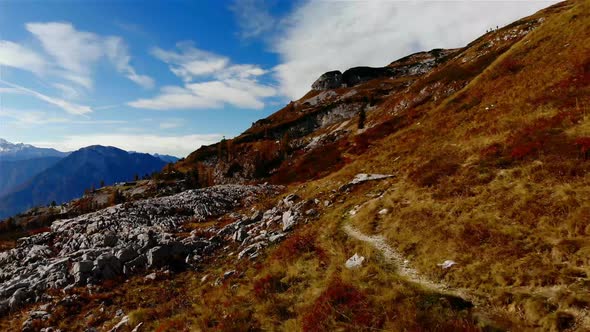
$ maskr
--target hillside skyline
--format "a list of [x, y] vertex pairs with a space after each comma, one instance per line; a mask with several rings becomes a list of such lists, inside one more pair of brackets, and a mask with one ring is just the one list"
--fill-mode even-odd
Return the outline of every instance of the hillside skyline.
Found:
[[[357, 65], [383, 66], [395, 59], [410, 53], [441, 47], [459, 47], [491, 28], [501, 26], [555, 2], [551, 1], [495, 3], [491, 2], [412, 5], [408, 3], [369, 4], [304, 1], [293, 3], [237, 0], [231, 3], [203, 3], [179, 2], [172, 5], [148, 3], [140, 7], [129, 3], [115, 3], [105, 6], [89, 3], [30, 3], [4, 2], [0, 3], [0, 67], [0, 126], [3, 139], [69, 152], [90, 145], [111, 145], [126, 150], [168, 154], [183, 157], [200, 146], [217, 142], [223, 137], [233, 137], [247, 128], [251, 123], [272, 113], [290, 101], [298, 99], [323, 72], [335, 69], [344, 70]], [[363, 36], [369, 36], [383, 48], [381, 52], [374, 52]], [[321, 45], [330, 45], [329, 52], [316, 52]], [[105, 22], [96, 17], [108, 17]]]

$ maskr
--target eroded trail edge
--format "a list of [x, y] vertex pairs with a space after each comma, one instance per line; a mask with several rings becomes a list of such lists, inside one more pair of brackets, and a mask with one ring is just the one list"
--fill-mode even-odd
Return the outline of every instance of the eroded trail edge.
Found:
[[471, 296], [463, 290], [454, 288], [446, 284], [432, 281], [420, 273], [409, 265], [409, 261], [402, 256], [399, 252], [389, 245], [384, 237], [380, 235], [366, 235], [348, 223], [343, 226], [343, 229], [347, 235], [355, 239], [369, 244], [374, 248], [379, 251], [388, 262], [394, 264], [397, 268], [397, 273], [408, 281], [414, 283], [418, 284], [424, 288], [433, 291], [449, 294], [460, 297], [477, 305], [479, 301], [473, 296]]

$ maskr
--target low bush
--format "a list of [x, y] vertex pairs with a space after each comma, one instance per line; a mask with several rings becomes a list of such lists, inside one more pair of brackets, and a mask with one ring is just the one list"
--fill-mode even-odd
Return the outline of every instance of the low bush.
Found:
[[335, 278], [327, 287], [302, 317], [302, 325], [303, 331], [327, 331], [334, 330], [333, 324], [343, 323], [347, 330], [379, 329], [384, 324], [384, 318], [377, 312], [364, 293], [353, 286]]
[[328, 262], [328, 258], [327, 254], [323, 248], [316, 244], [316, 234], [312, 231], [308, 230], [304, 230], [291, 235], [290, 237], [281, 243], [281, 244], [274, 253], [274, 258], [286, 262], [291, 262], [306, 254], [314, 254], [319, 259], [321, 263], [325, 264]]

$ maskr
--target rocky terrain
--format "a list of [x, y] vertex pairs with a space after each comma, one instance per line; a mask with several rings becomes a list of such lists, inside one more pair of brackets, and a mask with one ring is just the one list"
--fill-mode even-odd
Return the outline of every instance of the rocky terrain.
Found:
[[245, 217], [218, 230], [214, 227], [208, 232], [217, 232], [216, 236], [205, 238], [193, 234], [182, 236], [177, 235], [180, 226], [189, 219], [197, 223], [226, 213], [239, 206], [251, 204], [259, 195], [276, 194], [279, 188], [265, 185], [253, 186], [228, 185], [196, 190], [191, 190], [167, 197], [149, 199], [119, 205], [71, 219], [60, 220], [53, 223], [50, 231], [19, 239], [17, 248], [0, 253], [0, 308], [2, 313], [19, 308], [23, 304], [37, 301], [44, 298], [44, 291], [48, 289], [63, 289], [92, 284], [121, 275], [129, 275], [148, 268], [199, 263], [203, 256], [209, 255], [224, 245], [225, 237], [232, 237], [241, 243], [254, 245], [246, 247], [240, 256], [254, 255], [258, 248], [265, 246], [268, 241], [277, 241], [283, 237], [282, 231], [286, 231], [294, 225], [297, 212], [291, 212], [277, 232], [265, 230], [274, 222], [280, 223], [282, 219], [281, 210], [277, 208], [263, 214], [259, 212], [250, 217]]

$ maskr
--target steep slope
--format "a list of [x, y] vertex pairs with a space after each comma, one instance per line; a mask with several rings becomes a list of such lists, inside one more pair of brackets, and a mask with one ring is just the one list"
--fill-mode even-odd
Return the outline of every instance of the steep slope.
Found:
[[25, 210], [37, 205], [45, 205], [55, 201], [59, 204], [80, 196], [84, 193], [84, 190], [93, 187], [99, 187], [103, 181], [107, 186], [116, 182], [133, 180], [135, 176], [142, 176], [161, 170], [166, 163], [160, 159], [147, 154], [131, 153], [113, 147], [91, 146], [76, 151], [36, 176], [27, 183], [13, 192], [0, 198], [0, 217], [6, 217]]
[[58, 151], [54, 149], [48, 148], [39, 148], [28, 144], [20, 143], [16, 144], [12, 143], [0, 138], [0, 161], [10, 161], [31, 159], [45, 157], [65, 157], [68, 153]]
[[8, 161], [0, 160], [0, 196], [11, 191], [11, 189], [26, 182], [39, 173], [57, 163], [62, 157], [43, 157], [41, 158], [13, 161]]
[[[308, 95], [254, 125], [243, 135], [199, 150], [164, 171], [155, 182], [184, 183], [181, 179], [196, 179], [200, 185], [229, 182], [269, 181], [288, 184], [283, 197], [272, 197], [214, 220], [187, 223], [178, 231], [225, 242], [222, 252], [193, 269], [178, 273], [158, 270], [146, 276], [126, 277], [126, 282], [106, 282], [96, 287], [71, 289], [65, 299], [46, 300], [51, 316], [36, 317], [38, 311], [20, 312], [0, 321], [0, 327], [10, 330], [23, 322], [77, 329], [92, 327], [108, 330], [122, 321], [120, 329], [187, 330], [275, 330], [298, 331], [371, 330], [464, 331], [589, 330], [590, 203], [588, 154], [590, 137], [590, 2], [578, 1], [559, 4], [483, 36], [460, 50], [423, 52], [393, 62], [389, 69], [406, 65], [424, 70], [400, 70], [400, 77], [386, 69], [363, 69], [344, 85], [335, 72], [323, 76]], [[268, 245], [268, 226], [292, 231], [283, 241]], [[345, 264], [355, 253], [365, 258], [355, 269]], [[120, 309], [126, 314], [123, 319], [114, 314]], [[369, 177], [364, 172], [389, 175]]]

